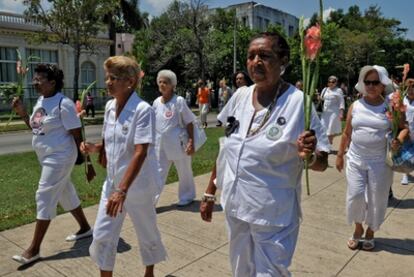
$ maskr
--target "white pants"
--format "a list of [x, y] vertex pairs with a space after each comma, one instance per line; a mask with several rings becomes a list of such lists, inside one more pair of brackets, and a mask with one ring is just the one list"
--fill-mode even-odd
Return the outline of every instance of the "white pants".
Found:
[[166, 260], [166, 252], [161, 240], [161, 236], [156, 223], [156, 213], [153, 201], [153, 195], [143, 193], [135, 192], [130, 189], [128, 192], [127, 197], [124, 203], [123, 212], [119, 214], [114, 218], [106, 215], [106, 206], [111, 192], [109, 188], [106, 194], [104, 189], [102, 193], [97, 216], [93, 231], [93, 240], [89, 250], [91, 257], [97, 264], [101, 270], [108, 271], [113, 271], [119, 238], [122, 226], [126, 213], [128, 213], [133, 223], [137, 235], [142, 261], [144, 265], [152, 265], [160, 262]]
[[354, 159], [348, 155], [346, 171], [346, 175], [348, 184], [346, 202], [347, 219], [348, 224], [357, 223], [365, 223], [368, 227], [374, 231], [378, 230], [384, 219], [387, 207], [389, 190], [393, 179], [393, 173], [389, 166], [386, 164], [384, 160], [377, 160], [361, 161]]
[[200, 119], [201, 123], [207, 123], [207, 115], [209, 111], [209, 104], [207, 103], [205, 104], [199, 104], [199, 109]]
[[181, 159], [175, 160], [168, 160], [166, 155], [164, 151], [160, 151], [159, 163], [161, 176], [164, 185], [167, 179], [169, 170], [173, 162], [177, 170], [179, 180], [179, 184], [178, 195], [179, 201], [183, 201], [192, 200], [196, 197], [195, 185], [193, 175], [191, 161], [191, 156], [185, 155]]
[[70, 179], [73, 166], [73, 164], [65, 164], [63, 165], [59, 164], [43, 163], [38, 188], [36, 192], [37, 214], [37, 219], [42, 220], [52, 220], [56, 215], [56, 210], [58, 202], [66, 212], [76, 208], [81, 204], [73, 184]]
[[230, 259], [232, 271], [234, 277], [267, 277], [290, 276], [288, 269], [295, 249], [299, 231], [299, 218], [290, 225], [286, 227], [269, 226], [265, 226], [248, 223], [226, 214], [226, 219], [229, 233], [230, 247]]

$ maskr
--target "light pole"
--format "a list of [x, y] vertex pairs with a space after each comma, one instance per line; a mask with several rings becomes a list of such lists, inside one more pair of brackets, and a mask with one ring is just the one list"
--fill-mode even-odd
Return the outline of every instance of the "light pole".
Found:
[[235, 8], [234, 18], [234, 22], [233, 39], [233, 74], [237, 73], [236, 72], [237, 62], [237, 58], [236, 41], [236, 36], [237, 18], [237, 13]]

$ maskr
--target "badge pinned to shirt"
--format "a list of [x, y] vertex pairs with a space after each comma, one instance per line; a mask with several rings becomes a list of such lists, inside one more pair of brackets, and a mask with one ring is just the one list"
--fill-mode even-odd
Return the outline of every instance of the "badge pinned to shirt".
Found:
[[127, 124], [124, 124], [122, 127], [122, 133], [123, 135], [127, 135], [129, 128]]
[[277, 118], [277, 121], [276, 121], [278, 125], [283, 126], [286, 124], [286, 119], [285, 118], [281, 116], [282, 117]]
[[171, 119], [173, 116], [173, 111], [169, 110], [166, 110], [164, 114], [164, 117], [167, 119]]
[[280, 139], [283, 134], [283, 129], [279, 126], [275, 124], [270, 126], [269, 126], [267, 130], [266, 131], [266, 137], [270, 140], [275, 140], [273, 141]]

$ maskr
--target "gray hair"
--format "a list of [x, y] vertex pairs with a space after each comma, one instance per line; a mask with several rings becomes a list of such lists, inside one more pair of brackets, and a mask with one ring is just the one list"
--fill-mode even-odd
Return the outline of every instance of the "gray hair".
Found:
[[177, 83], [177, 79], [176, 75], [173, 71], [166, 69], [158, 72], [157, 77], [157, 85], [158, 83], [160, 78], [164, 78], [168, 79], [173, 87], [174, 88], [176, 87]]

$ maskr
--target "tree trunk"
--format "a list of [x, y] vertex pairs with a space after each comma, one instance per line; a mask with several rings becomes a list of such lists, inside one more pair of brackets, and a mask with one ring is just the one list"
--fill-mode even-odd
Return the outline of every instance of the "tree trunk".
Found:
[[108, 22], [108, 26], [109, 38], [112, 42], [112, 43], [110, 46], [110, 56], [115, 56], [116, 52], [116, 32], [115, 23], [113, 19], [113, 15], [111, 13], [108, 18], [109, 18]]
[[73, 100], [75, 101], [79, 99], [78, 90], [78, 86], [80, 67], [80, 61], [81, 47], [80, 45], [76, 45], [75, 47], [75, 51], [74, 68], [75, 69], [74, 73], [73, 92]]

